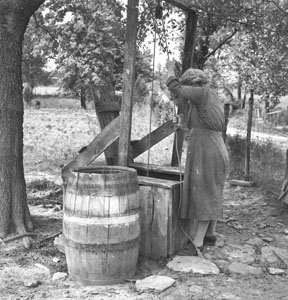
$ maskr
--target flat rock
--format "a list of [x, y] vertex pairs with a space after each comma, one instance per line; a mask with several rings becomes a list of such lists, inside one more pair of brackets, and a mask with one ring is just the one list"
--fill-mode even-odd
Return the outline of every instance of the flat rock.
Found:
[[26, 287], [33, 288], [38, 286], [42, 283], [38, 280], [34, 279], [28, 279], [24, 281], [24, 286]]
[[270, 275], [281, 275], [285, 273], [286, 272], [282, 269], [274, 268], [270, 267], [269, 269], [268, 267], [268, 271]]
[[60, 252], [65, 254], [65, 245], [64, 238], [63, 234], [60, 234], [59, 236], [54, 239], [54, 245]]
[[279, 261], [279, 259], [288, 266], [288, 251], [284, 249], [276, 247], [270, 246], [266, 246], [268, 247], [263, 247], [261, 250], [262, 258], [265, 262], [272, 263], [270, 264], [275, 263]]
[[166, 266], [170, 269], [177, 272], [190, 273], [200, 274], [205, 275], [214, 275], [219, 274], [219, 270], [217, 266], [212, 262], [206, 259], [196, 256], [177, 256], [172, 259]]
[[288, 251], [284, 249], [280, 248], [274, 247], [273, 251], [282, 262], [285, 263], [286, 266], [288, 266]]
[[226, 292], [217, 297], [217, 299], [226, 300], [242, 300], [242, 298], [233, 294], [229, 292]]
[[223, 250], [223, 251], [226, 256], [228, 260], [233, 261], [237, 261], [246, 264], [250, 264], [254, 262], [255, 260], [255, 250], [249, 245], [240, 246], [236, 245], [231, 245]]
[[270, 237], [264, 237], [261, 239], [265, 242], [270, 243], [274, 241], [274, 239]]
[[45, 273], [49, 274], [50, 273], [50, 269], [43, 265], [38, 263], [35, 263], [35, 266], [40, 269], [44, 271]]
[[58, 272], [54, 273], [52, 277], [52, 281], [65, 280], [68, 275], [67, 273], [63, 272]]
[[166, 276], [162, 276], [152, 275], [141, 280], [137, 280], [135, 286], [137, 291], [142, 292], [146, 291], [161, 292], [165, 290], [174, 285], [175, 281], [174, 279]]
[[233, 262], [233, 263], [229, 265], [228, 269], [231, 273], [235, 273], [243, 275], [253, 274], [254, 275], [260, 275], [262, 272], [260, 268], [255, 268], [257, 267], [250, 266], [246, 264], [237, 262]]
[[261, 249], [261, 255], [262, 261], [272, 264], [278, 262], [278, 258], [274, 252], [273, 249], [276, 248], [271, 246], [267, 246], [262, 248]]
[[250, 239], [247, 241], [246, 240], [246, 244], [253, 246], [258, 246], [263, 245], [263, 240], [260, 238], [257, 237]]

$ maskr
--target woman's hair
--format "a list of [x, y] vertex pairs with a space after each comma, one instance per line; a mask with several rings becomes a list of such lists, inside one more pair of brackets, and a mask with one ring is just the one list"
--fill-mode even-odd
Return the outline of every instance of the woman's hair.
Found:
[[186, 70], [179, 79], [180, 83], [184, 85], [202, 85], [200, 86], [207, 84], [209, 81], [207, 76], [203, 70], [190, 68]]

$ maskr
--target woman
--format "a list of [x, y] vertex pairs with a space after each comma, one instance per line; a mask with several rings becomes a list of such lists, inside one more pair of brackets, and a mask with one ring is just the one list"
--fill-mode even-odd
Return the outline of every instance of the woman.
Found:
[[[188, 117], [187, 122], [191, 129], [188, 146], [184, 177], [182, 199], [180, 210], [180, 218], [184, 219], [193, 218], [196, 222], [196, 232], [193, 241], [195, 247], [202, 252], [204, 248], [203, 244], [215, 245], [216, 241], [216, 236], [215, 234], [217, 219], [222, 218], [223, 210], [223, 191], [225, 179], [228, 173], [228, 153], [222, 137], [222, 132], [224, 128], [224, 113], [223, 105], [216, 94], [208, 85], [208, 79], [206, 75], [202, 70], [189, 68], [178, 80], [175, 76], [175, 62], [168, 60], [166, 64], [168, 75], [167, 85], [170, 91], [181, 99], [189, 104]], [[197, 255], [197, 250], [196, 248], [193, 254]]]

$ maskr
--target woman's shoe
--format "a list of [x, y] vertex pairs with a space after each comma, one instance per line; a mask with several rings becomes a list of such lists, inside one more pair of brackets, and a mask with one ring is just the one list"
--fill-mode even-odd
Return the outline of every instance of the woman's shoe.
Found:
[[205, 236], [203, 242], [204, 245], [213, 246], [217, 245], [216, 244], [217, 238], [214, 234], [213, 236]]
[[194, 256], [202, 256], [202, 255], [204, 252], [204, 245], [203, 245], [199, 247], [195, 247], [193, 244], [192, 246], [192, 253], [189, 255]]

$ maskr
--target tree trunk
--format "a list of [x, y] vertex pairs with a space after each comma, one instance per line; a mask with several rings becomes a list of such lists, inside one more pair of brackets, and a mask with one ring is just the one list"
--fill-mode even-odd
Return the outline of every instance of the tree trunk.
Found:
[[27, 202], [26, 189], [23, 164], [23, 112], [22, 89], [22, 72], [21, 68], [22, 60], [22, 45], [25, 31], [30, 18], [33, 13], [44, 0], [29, 0], [25, 1], [19, 0], [12, 0], [8, 1], [0, 0], [0, 68], [1, 72], [0, 81], [0, 178], [0, 237], [4, 236], [12, 230], [23, 233], [33, 228]]
[[243, 99], [241, 103], [241, 109], [245, 109], [246, 101], [246, 96], [247, 98], [246, 93], [246, 88], [244, 91], [244, 95]]
[[81, 108], [85, 110], [87, 109], [86, 102], [86, 95], [85, 90], [82, 86], [81, 88], [80, 93], [80, 98]]
[[253, 118], [253, 114], [254, 96], [254, 92], [252, 88], [250, 91], [249, 105], [248, 116], [247, 132], [246, 141], [245, 161], [245, 180], [248, 181], [250, 180], [250, 159], [251, 141], [251, 135]]
[[237, 87], [237, 100], [240, 101], [241, 101], [242, 95], [242, 82], [239, 78], [238, 80]]

